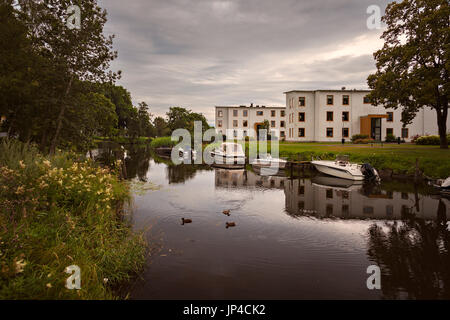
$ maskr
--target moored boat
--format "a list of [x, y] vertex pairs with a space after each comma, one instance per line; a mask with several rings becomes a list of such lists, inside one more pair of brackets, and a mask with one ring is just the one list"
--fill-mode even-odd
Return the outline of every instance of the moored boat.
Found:
[[344, 179], [359, 181], [366, 180], [374, 180], [378, 181], [380, 180], [377, 170], [367, 163], [363, 164], [358, 164], [349, 162], [347, 157], [339, 156], [334, 161], [326, 160], [314, 160], [310, 163], [320, 172], [332, 176]]
[[241, 145], [237, 143], [228, 142], [224, 142], [217, 148], [210, 153], [214, 160], [213, 166], [221, 168], [232, 169], [241, 169], [245, 167], [245, 154]]

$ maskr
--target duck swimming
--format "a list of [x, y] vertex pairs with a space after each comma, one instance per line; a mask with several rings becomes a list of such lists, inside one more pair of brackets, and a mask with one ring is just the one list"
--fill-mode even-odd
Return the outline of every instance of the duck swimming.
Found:
[[230, 210], [223, 210], [223, 214], [229, 216], [230, 216]]
[[226, 222], [226, 228], [233, 227], [237, 226], [236, 225], [236, 223], [234, 222]]
[[192, 219], [181, 218], [183, 219], [181, 219], [182, 221], [182, 225], [189, 223], [192, 223]]

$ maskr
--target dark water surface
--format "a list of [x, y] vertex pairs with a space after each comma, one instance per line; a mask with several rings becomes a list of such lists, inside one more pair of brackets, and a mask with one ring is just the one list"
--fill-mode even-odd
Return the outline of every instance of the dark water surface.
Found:
[[[132, 221], [136, 230], [152, 228], [146, 233], [149, 241], [162, 247], [159, 251], [153, 250], [142, 277], [131, 288], [132, 299], [311, 299], [450, 298], [450, 234], [447, 220], [450, 216], [450, 200], [431, 194], [427, 189], [410, 183], [386, 182], [380, 186], [356, 185], [341, 180], [320, 176], [302, 179], [274, 176], [260, 176], [249, 170], [235, 170], [213, 169], [206, 166], [174, 165], [150, 155], [147, 149], [127, 153], [127, 172], [135, 187]], [[369, 265], [378, 265], [381, 269], [381, 290], [369, 290], [365, 282], [369, 276], [366, 271]], [[181, 225], [181, 218], [192, 219], [192, 223]], [[235, 222], [235, 227], [226, 228], [226, 222]], [[230, 210], [230, 216], [223, 215], [223, 210]]]

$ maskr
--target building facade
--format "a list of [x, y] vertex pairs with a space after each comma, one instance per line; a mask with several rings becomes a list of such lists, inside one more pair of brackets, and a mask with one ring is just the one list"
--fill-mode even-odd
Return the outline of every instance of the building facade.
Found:
[[[413, 122], [404, 128], [401, 119], [401, 109], [386, 109], [381, 106], [372, 106], [366, 97], [370, 90], [296, 90], [285, 92], [286, 100], [286, 107], [253, 107], [239, 106], [216, 107], [216, 130], [230, 137], [239, 135], [239, 131], [253, 137], [249, 132], [249, 128], [255, 129], [267, 119], [271, 125], [271, 131], [280, 138], [289, 141], [300, 141], [334, 142], [339, 141], [343, 138], [349, 140], [354, 134], [364, 134], [376, 140], [384, 141], [389, 134], [409, 142], [415, 135], [437, 135], [438, 131], [435, 111], [428, 108], [421, 109], [417, 114]], [[450, 117], [447, 121], [447, 128], [450, 128]]]
[[270, 130], [272, 134], [280, 138], [285, 138], [286, 119], [285, 121], [286, 107], [278, 107], [252, 106], [215, 106], [215, 127], [217, 132], [225, 135], [228, 137], [241, 138], [247, 136], [252, 138], [256, 138], [258, 132], [258, 128], [267, 120], [270, 126]]

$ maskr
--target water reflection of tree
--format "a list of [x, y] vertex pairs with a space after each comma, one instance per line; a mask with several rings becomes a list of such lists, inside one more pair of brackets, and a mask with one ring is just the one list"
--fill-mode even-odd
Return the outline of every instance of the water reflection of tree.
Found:
[[127, 179], [132, 179], [136, 177], [141, 181], [146, 182], [147, 180], [147, 173], [149, 169], [150, 165], [150, 160], [151, 156], [150, 151], [148, 146], [131, 146], [127, 148], [127, 157], [125, 158], [125, 162], [127, 174]]
[[195, 177], [196, 172], [200, 170], [211, 170], [211, 168], [205, 165], [183, 164], [176, 165], [172, 164], [167, 166], [167, 174], [169, 183], [182, 183]]
[[426, 221], [411, 216], [406, 220], [386, 223], [384, 228], [374, 223], [369, 229], [368, 254], [369, 258], [381, 267], [382, 274], [382, 291], [384, 296], [390, 299], [402, 297], [402, 293], [412, 299], [450, 299], [450, 233], [447, 229], [446, 207], [442, 199], [439, 203], [436, 221]]

